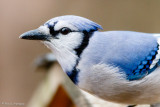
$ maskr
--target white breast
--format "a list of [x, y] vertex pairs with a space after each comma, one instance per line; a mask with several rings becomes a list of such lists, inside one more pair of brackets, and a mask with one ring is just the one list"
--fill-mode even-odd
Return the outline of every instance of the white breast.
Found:
[[124, 75], [119, 73], [119, 68], [115, 68], [111, 66], [103, 64], [99, 64], [91, 66], [88, 68], [82, 68], [81, 64], [80, 66], [79, 64], [79, 69], [81, 69], [81, 71], [79, 74], [79, 81], [80, 79], [78, 86], [83, 89], [106, 100], [120, 103], [131, 104], [151, 104], [156, 103], [160, 101], [160, 68], [158, 68], [153, 72], [147, 76], [140, 80], [129, 81], [124, 78], [126, 76]]

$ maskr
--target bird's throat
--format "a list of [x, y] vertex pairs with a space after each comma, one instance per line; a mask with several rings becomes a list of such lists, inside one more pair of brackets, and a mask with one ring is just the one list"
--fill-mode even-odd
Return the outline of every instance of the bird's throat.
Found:
[[72, 55], [64, 53], [62, 54], [56, 54], [54, 55], [58, 58], [57, 59], [61, 66], [63, 70], [70, 78], [73, 82], [73, 83], [77, 84], [78, 82], [78, 74], [80, 70], [76, 68], [78, 67], [77, 66], [79, 62], [79, 57], [76, 57], [76, 55], [70, 54]]

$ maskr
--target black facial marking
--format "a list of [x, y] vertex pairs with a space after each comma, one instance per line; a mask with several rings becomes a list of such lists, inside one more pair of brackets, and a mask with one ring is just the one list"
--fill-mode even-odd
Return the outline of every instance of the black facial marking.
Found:
[[75, 65], [72, 70], [67, 72], [67, 74], [74, 83], [77, 84], [78, 82], [78, 75], [80, 71], [80, 70], [76, 68], [78, 66], [80, 58], [80, 56], [82, 52], [87, 46], [89, 42], [89, 39], [94, 31], [91, 30], [90, 32], [84, 31], [83, 30], [84, 35], [82, 36], [85, 36], [82, 41], [81, 45], [79, 46], [77, 46], [79, 47], [73, 50], [75, 50], [77, 55], [78, 55], [79, 58], [77, 60]]
[[55, 25], [59, 22], [57, 21], [56, 23], [55, 21], [53, 25], [51, 25], [47, 24], [48, 27], [50, 31], [50, 33], [54, 38], [55, 39], [59, 39], [55, 36], [60, 32], [54, 30]]
[[79, 58], [82, 52], [87, 46], [89, 42], [89, 39], [93, 33], [94, 30], [89, 31], [91, 32], [83, 31], [83, 35], [84, 33], [83, 37], [84, 36], [82, 41], [81, 45], [74, 49], [75, 50], [77, 55], [78, 55]]

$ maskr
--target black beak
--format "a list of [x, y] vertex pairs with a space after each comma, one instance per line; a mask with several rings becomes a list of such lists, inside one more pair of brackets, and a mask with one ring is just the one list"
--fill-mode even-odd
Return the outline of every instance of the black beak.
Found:
[[21, 37], [18, 37], [22, 39], [35, 40], [45, 40], [49, 41], [50, 36], [46, 34], [45, 34], [41, 31], [38, 29], [34, 29], [36, 30], [33, 30], [26, 32], [19, 36]]

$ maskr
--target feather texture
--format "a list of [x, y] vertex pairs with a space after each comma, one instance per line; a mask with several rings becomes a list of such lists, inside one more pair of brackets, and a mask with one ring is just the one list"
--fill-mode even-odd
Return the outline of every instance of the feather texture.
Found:
[[[153, 35], [153, 34], [134, 32], [128, 31], [116, 31], [102, 32], [98, 32], [98, 31], [94, 33], [94, 34], [90, 41], [90, 42], [87, 48], [84, 52], [82, 56], [82, 61], [83, 59], [86, 61], [82, 62], [88, 65], [99, 64], [99, 63], [111, 65], [119, 68], [121, 73], [125, 73], [128, 80], [135, 80], [140, 79], [152, 72], [154, 68], [149, 68], [152, 63], [152, 62], [156, 57], [158, 49], [158, 44], [157, 40]], [[155, 63], [154, 66], [156, 65]]]
[[55, 22], [60, 21], [64, 21], [69, 23], [78, 28], [79, 31], [84, 31], [85, 30], [89, 32], [90, 30], [94, 30], [95, 31], [99, 29], [103, 29], [100, 25], [92, 21], [82, 17], [78, 16], [70, 15], [65, 15], [67, 16], [62, 16], [56, 17], [52, 19], [51, 19], [44, 24], [49, 24], [50, 26], [55, 24]]

